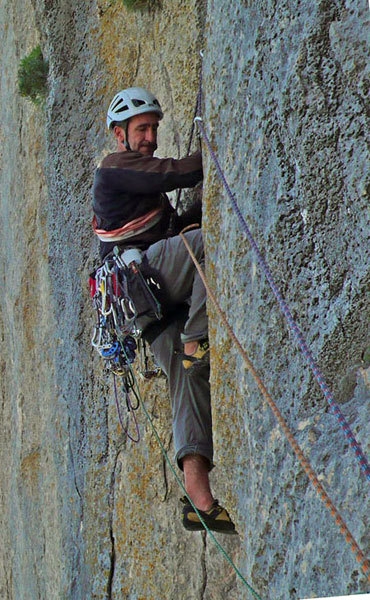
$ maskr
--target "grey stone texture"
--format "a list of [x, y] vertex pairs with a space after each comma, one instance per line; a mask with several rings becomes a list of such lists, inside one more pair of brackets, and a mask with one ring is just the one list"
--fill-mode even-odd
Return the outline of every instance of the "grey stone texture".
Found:
[[[276, 2], [164, 0], [153, 9], [129, 12], [119, 0], [51, 2], [47, 0], [0, 0], [0, 21], [3, 34], [0, 102], [0, 222], [1, 226], [0, 279], [3, 292], [0, 315], [1, 383], [1, 526], [0, 597], [9, 600], [244, 600], [255, 597], [277, 600], [370, 592], [370, 581], [303, 470], [213, 306], [209, 302], [215, 454], [216, 469], [211, 474], [215, 494], [229, 510], [241, 535], [235, 539], [216, 536], [222, 550], [208, 534], [190, 534], [181, 528], [179, 498], [184, 492], [159, 447], [156, 431], [173, 465], [170, 407], [164, 378], [139, 383], [145, 406], [136, 411], [142, 440], [135, 445], [120, 430], [111, 380], [90, 343], [95, 318], [87, 286], [89, 271], [97, 264], [97, 244], [90, 227], [92, 178], [97, 161], [113, 146], [105, 130], [105, 112], [112, 95], [122, 87], [135, 84], [150, 87], [160, 99], [165, 112], [158, 155], [183, 156], [187, 151], [199, 82], [200, 52], [203, 48], [202, 122], [240, 209], [335, 398], [366, 456], [370, 456], [369, 214], [369, 9], [365, 1]], [[230, 323], [319, 478], [366, 557], [370, 557], [369, 482], [362, 473], [357, 458], [302, 355], [244, 233], [203, 141], [204, 159], [204, 228], [208, 279]], [[49, 63], [49, 94], [43, 110], [17, 94], [18, 62], [39, 42]]]

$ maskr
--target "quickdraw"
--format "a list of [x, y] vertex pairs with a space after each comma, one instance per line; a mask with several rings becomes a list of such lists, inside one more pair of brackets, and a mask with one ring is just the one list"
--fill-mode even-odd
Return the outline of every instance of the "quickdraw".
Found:
[[[137, 306], [143, 311], [143, 307], [153, 312], [156, 318], [161, 319], [161, 307], [151, 288], [157, 288], [158, 284], [151, 278], [147, 282], [135, 260], [128, 265], [123, 261], [117, 247], [113, 253], [89, 277], [90, 294], [97, 316], [91, 342], [105, 363], [106, 369], [113, 374], [115, 400], [120, 423], [127, 436], [133, 441], [137, 442], [140, 438], [137, 421], [134, 412], [139, 406], [139, 398], [135, 388], [135, 381], [130, 367], [135, 360], [138, 348], [145, 362], [141, 375], [147, 379], [159, 374], [160, 368], [148, 369], [148, 358], [145, 348], [145, 342], [140, 338], [141, 330], [137, 327], [136, 320], [139, 314]], [[122, 411], [122, 402], [118, 398], [122, 394], [125, 402], [128, 416], [132, 415], [135, 425], [136, 433], [133, 437], [124, 425]], [[132, 289], [140, 294], [140, 300], [136, 305], [132, 295]]]

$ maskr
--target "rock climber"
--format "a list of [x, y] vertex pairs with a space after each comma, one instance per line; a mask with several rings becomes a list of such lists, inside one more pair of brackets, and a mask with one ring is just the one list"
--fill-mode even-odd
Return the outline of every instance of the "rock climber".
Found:
[[[235, 533], [235, 528], [227, 511], [215, 499], [210, 488], [209, 473], [213, 466], [213, 451], [209, 372], [209, 350], [206, 305], [206, 289], [178, 233], [188, 224], [201, 222], [201, 200], [197, 202], [187, 211], [178, 216], [165, 193], [182, 188], [193, 188], [203, 179], [202, 158], [200, 151], [180, 160], [154, 157], [157, 146], [157, 132], [163, 113], [159, 102], [151, 92], [138, 86], [119, 91], [110, 103], [107, 115], [107, 127], [112, 132], [117, 144], [117, 150], [104, 158], [95, 173], [93, 192], [93, 227], [100, 240], [100, 253], [103, 260], [111, 254], [116, 245], [120, 252], [133, 248], [140, 251], [141, 268], [157, 277], [161, 287], [164, 315], [160, 321], [147, 316], [138, 319], [137, 325], [150, 346], [157, 364], [167, 375], [172, 406], [174, 443], [177, 463], [184, 474], [184, 481], [187, 497], [183, 498], [182, 522], [186, 529], [192, 531], [204, 530], [203, 526], [189, 499], [194, 503], [209, 529], [226, 533]], [[197, 228], [184, 234], [200, 264], [205, 264], [201, 229]]]

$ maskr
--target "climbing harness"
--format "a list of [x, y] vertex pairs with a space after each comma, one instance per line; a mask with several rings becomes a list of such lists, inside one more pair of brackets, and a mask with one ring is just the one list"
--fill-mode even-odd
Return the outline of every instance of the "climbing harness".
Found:
[[[136, 357], [137, 349], [144, 364], [141, 375], [146, 379], [159, 374], [160, 368], [149, 369], [149, 358], [147, 354], [145, 341], [141, 337], [141, 331], [136, 324], [138, 317], [151, 313], [158, 319], [162, 318], [161, 306], [153, 290], [158, 291], [159, 285], [152, 277], [145, 277], [140, 267], [141, 253], [136, 249], [130, 249], [120, 254], [118, 247], [117, 247], [90, 276], [89, 281], [90, 293], [97, 317], [91, 341], [92, 345], [104, 360], [107, 370], [113, 374], [115, 400], [119, 421], [123, 430], [131, 440], [137, 442], [140, 438], [135, 412], [139, 406], [139, 400], [131, 367]], [[121, 395], [125, 401], [128, 416], [132, 416], [136, 432], [132, 436], [123, 422]]]

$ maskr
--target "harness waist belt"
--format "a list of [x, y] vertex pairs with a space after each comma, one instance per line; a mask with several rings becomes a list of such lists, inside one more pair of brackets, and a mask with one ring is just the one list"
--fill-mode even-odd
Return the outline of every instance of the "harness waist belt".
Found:
[[137, 218], [127, 223], [122, 227], [109, 231], [99, 228], [98, 229], [96, 216], [94, 215], [92, 223], [93, 231], [101, 241], [106, 242], [122, 241], [131, 238], [144, 232], [151, 228], [159, 222], [162, 216], [162, 208], [157, 208], [142, 216]]

